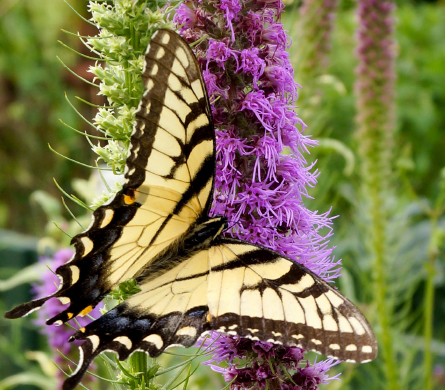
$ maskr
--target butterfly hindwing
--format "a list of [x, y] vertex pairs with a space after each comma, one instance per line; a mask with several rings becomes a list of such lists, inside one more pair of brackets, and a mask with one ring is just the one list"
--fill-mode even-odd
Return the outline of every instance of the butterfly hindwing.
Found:
[[[317, 276], [301, 265], [265, 248], [233, 240], [225, 239], [213, 250], [220, 250], [221, 256], [210, 256], [211, 265], [209, 279], [212, 295], [208, 296], [210, 323], [212, 329], [253, 339], [309, 349], [325, 355], [348, 361], [363, 362], [374, 359], [377, 353], [377, 346], [374, 335], [366, 319], [351, 302]], [[224, 262], [218, 263], [223, 258]]]
[[38, 308], [49, 298], [56, 297], [70, 306], [50, 320], [47, 324], [64, 322], [79, 314], [87, 314], [113, 288], [127, 279], [137, 277], [153, 261], [187, 231], [198, 220], [208, 213], [213, 185], [215, 165], [214, 131], [208, 98], [197, 61], [187, 44], [176, 34], [167, 30], [159, 30], [153, 37], [147, 50], [143, 81], [146, 90], [136, 113], [136, 119], [127, 160], [123, 188], [107, 204], [100, 207], [94, 212], [90, 228], [72, 239], [76, 251], [72, 260], [56, 270], [62, 281], [59, 290], [51, 296], [21, 305], [6, 314], [8, 318], [18, 318]]
[[366, 319], [352, 303], [321, 279], [301, 265], [270, 250], [240, 241], [220, 237], [207, 249], [200, 250], [161, 275], [140, 284], [141, 292], [133, 296], [76, 334], [75, 339], [87, 340], [83, 345], [84, 366], [87, 367], [94, 356], [104, 350], [114, 350], [123, 360], [136, 350], [147, 350], [152, 357], [157, 356], [166, 348], [172, 345], [192, 346], [203, 332], [213, 330], [257, 340], [304, 348], [347, 361], [362, 362], [374, 359], [377, 353], [377, 345], [372, 331]]

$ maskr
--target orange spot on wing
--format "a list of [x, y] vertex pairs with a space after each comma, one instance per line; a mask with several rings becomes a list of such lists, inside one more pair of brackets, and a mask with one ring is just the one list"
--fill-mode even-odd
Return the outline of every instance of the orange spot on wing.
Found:
[[136, 200], [136, 196], [135, 191], [134, 189], [128, 189], [125, 194], [123, 199], [125, 204], [129, 205], [133, 204]]
[[124, 198], [124, 202], [129, 205], [134, 203], [135, 202], [135, 198], [134, 197], [129, 195], [125, 195]]
[[82, 310], [79, 314], [80, 316], [84, 316], [93, 310], [93, 307], [94, 306], [90, 305], [88, 306]]

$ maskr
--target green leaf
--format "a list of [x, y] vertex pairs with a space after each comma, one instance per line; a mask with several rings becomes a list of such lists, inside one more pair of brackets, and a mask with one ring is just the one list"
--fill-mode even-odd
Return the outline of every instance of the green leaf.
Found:
[[0, 291], [5, 291], [10, 290], [14, 288], [23, 284], [26, 284], [40, 280], [40, 277], [45, 268], [44, 264], [38, 263], [39, 264], [34, 264], [20, 270], [15, 275], [8, 279], [4, 280], [0, 280]]
[[34, 373], [25, 372], [19, 374], [8, 377], [1, 381], [0, 382], [0, 390], [4, 390], [13, 388], [18, 386], [25, 385], [33, 385], [38, 387], [43, 390], [47, 390], [56, 387], [56, 383], [54, 379], [49, 377]]

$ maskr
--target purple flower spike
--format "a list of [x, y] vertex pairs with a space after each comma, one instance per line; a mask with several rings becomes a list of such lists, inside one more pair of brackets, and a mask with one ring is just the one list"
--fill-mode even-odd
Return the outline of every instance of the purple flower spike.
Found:
[[316, 77], [326, 72], [326, 68], [328, 64], [329, 56], [331, 49], [331, 37], [334, 26], [334, 22], [339, 1], [337, 0], [303, 0], [300, 9], [300, 28], [301, 34], [304, 39], [305, 45], [301, 45], [299, 54], [303, 61], [300, 66], [300, 71], [313, 77]]
[[207, 66], [206, 70], [208, 70], [209, 64], [213, 61], [225, 71], [225, 63], [229, 58], [233, 56], [238, 63], [237, 58], [235, 53], [230, 49], [226, 43], [222, 41], [218, 41], [211, 39], [209, 41], [207, 55]]
[[[195, 48], [210, 98], [216, 131], [216, 169], [214, 199], [211, 215], [226, 215], [230, 227], [225, 235], [265, 246], [301, 263], [327, 281], [333, 280], [338, 274], [339, 263], [331, 257], [332, 248], [328, 246], [332, 222], [327, 213], [318, 214], [305, 208], [302, 200], [307, 196], [307, 188], [315, 186], [318, 173], [306, 162], [304, 154], [317, 143], [303, 134], [306, 124], [295, 114], [299, 85], [294, 82], [294, 74], [286, 49], [291, 42], [279, 21], [283, 5], [280, 0], [265, 0], [241, 3], [237, 0], [190, 0], [185, 3], [189, 9], [182, 8], [176, 22], [188, 26], [190, 12], [197, 16], [197, 22], [181, 31], [182, 36], [191, 43], [205, 36]], [[312, 389], [311, 385], [329, 380], [322, 368], [329, 368], [330, 364], [302, 368], [299, 364], [304, 362], [302, 349], [245, 339], [212, 331], [205, 343], [214, 356], [206, 363], [222, 374], [227, 382], [233, 381], [231, 389], [268, 388], [278, 389], [293, 385], [288, 379], [289, 375], [301, 375], [299, 390]], [[227, 362], [227, 369], [215, 366], [223, 361]], [[293, 154], [284, 154], [284, 150], [291, 150]]]
[[[333, 380], [339, 380], [340, 373], [330, 378], [327, 374], [328, 370], [340, 362], [330, 359], [319, 362], [315, 361], [314, 365], [310, 366], [309, 362], [304, 360], [303, 350], [295, 347], [285, 347], [266, 342], [253, 341], [248, 339], [243, 339], [233, 336], [224, 335], [217, 332], [211, 332], [203, 342], [203, 346], [210, 348], [213, 354], [212, 358], [203, 364], [210, 365], [213, 371], [222, 374], [226, 382], [232, 382], [231, 389], [237, 390], [254, 389], [259, 390], [265, 389], [269, 385], [269, 389], [292, 390], [317, 390], [319, 384], [326, 384]], [[228, 362], [225, 369], [212, 363], [219, 363], [223, 361]], [[235, 359], [244, 359], [244, 365], [237, 363]]]
[[[359, 0], [357, 9], [359, 22], [357, 36], [357, 55], [359, 62], [356, 72], [357, 76], [355, 91], [357, 98], [357, 120], [359, 127], [359, 136], [361, 140], [360, 156], [371, 154], [371, 158], [377, 158], [380, 169], [381, 178], [390, 177], [389, 166], [382, 161], [390, 161], [393, 142], [393, 132], [395, 120], [394, 86], [395, 78], [395, 59], [396, 55], [394, 33], [394, 26], [395, 20], [394, 15], [395, 5], [392, 1], [386, 0], [376, 2], [368, 0]], [[379, 155], [375, 150], [383, 151], [381, 145], [385, 145], [383, 155]]]

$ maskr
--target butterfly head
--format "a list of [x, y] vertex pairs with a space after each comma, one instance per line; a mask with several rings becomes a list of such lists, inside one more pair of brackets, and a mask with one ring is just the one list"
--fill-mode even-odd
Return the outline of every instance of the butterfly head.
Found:
[[212, 240], [216, 239], [226, 228], [227, 230], [228, 223], [228, 219], [224, 216], [217, 216], [213, 218], [208, 220], [200, 225], [201, 228], [203, 232], [207, 232], [205, 234]]
[[205, 221], [194, 226], [188, 237], [185, 238], [184, 243], [186, 250], [189, 248], [193, 248], [193, 250], [201, 249], [209, 247], [214, 240], [219, 237], [222, 232], [227, 226], [227, 218], [222, 216], [218, 216], [213, 218], [205, 220]]

